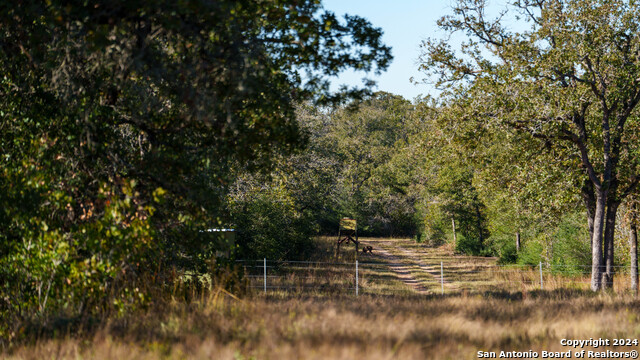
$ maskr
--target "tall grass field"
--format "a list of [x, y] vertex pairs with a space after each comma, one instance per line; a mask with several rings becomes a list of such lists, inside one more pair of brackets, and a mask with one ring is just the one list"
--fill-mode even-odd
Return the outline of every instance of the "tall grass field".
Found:
[[[218, 288], [192, 294], [187, 297], [177, 293], [152, 302], [149, 306], [134, 313], [76, 326], [53, 324], [48, 328], [27, 329], [29, 341], [6, 348], [0, 357], [10, 359], [474, 359], [487, 357], [524, 358], [575, 355], [584, 349], [586, 356], [623, 356], [639, 349], [635, 340], [640, 339], [640, 301], [626, 289], [624, 273], [616, 281], [616, 293], [592, 293], [584, 283], [586, 277], [543, 269], [543, 290], [539, 284], [540, 270], [536, 267], [516, 269], [498, 266], [495, 259], [456, 255], [447, 247], [429, 248], [405, 239], [362, 239], [374, 248], [372, 254], [359, 254], [358, 295], [355, 294], [355, 255], [351, 246], [337, 260], [330, 252], [331, 239], [321, 239], [327, 247], [313, 262], [288, 264], [269, 263], [267, 267], [267, 292], [264, 291], [264, 263], [256, 260], [246, 271], [248, 290], [245, 295], [237, 296]], [[610, 346], [568, 346], [567, 340], [609, 339]], [[613, 346], [613, 342], [624, 338], [624, 345]]]

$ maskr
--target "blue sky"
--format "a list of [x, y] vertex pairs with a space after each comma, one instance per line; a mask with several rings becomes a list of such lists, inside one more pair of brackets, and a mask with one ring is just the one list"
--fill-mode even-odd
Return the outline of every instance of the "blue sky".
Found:
[[[340, 16], [346, 13], [363, 17], [369, 20], [374, 26], [383, 28], [384, 33], [383, 40], [385, 44], [391, 46], [394, 60], [386, 72], [377, 77], [372, 74], [367, 76], [377, 81], [378, 85], [377, 90], [385, 91], [400, 95], [410, 100], [422, 94], [435, 94], [434, 89], [429, 85], [423, 84], [415, 86], [410, 81], [411, 76], [420, 79], [424, 76], [418, 71], [419, 44], [425, 39], [429, 37], [439, 38], [445, 35], [436, 27], [436, 22], [440, 17], [451, 13], [450, 0], [403, 0], [399, 1], [365, 0], [323, 0], [324, 8]], [[361, 85], [362, 74], [344, 73], [337, 79], [336, 84]]]

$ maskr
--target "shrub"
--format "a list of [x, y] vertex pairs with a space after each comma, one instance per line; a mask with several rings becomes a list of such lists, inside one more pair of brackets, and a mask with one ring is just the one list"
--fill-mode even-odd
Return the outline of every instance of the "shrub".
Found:
[[[34, 216], [27, 221], [19, 217], [13, 217], [10, 227], [16, 238], [11, 248], [5, 248], [0, 255], [0, 275], [4, 280], [0, 288], [0, 340], [7, 339], [10, 343], [16, 335], [16, 326], [31, 322], [45, 326], [50, 320], [61, 317], [83, 317], [103, 315], [113, 312], [122, 313], [144, 303], [147, 298], [139, 275], [153, 266], [155, 250], [154, 231], [149, 224], [154, 208], [152, 204], [142, 205], [134, 181], [122, 181], [119, 187], [100, 184], [98, 200], [85, 206], [94, 216], [86, 215], [86, 220], [73, 227], [64, 228], [64, 224], [52, 217]], [[74, 201], [71, 197], [61, 192], [51, 192], [46, 199], [56, 206], [55, 202], [64, 204], [58, 208], [67, 210], [64, 205]]]
[[429, 206], [421, 212], [421, 216], [417, 215], [419, 223], [416, 239], [419, 242], [423, 242], [432, 246], [437, 246], [443, 244], [446, 240], [446, 234], [445, 215], [438, 206]]
[[457, 235], [456, 251], [460, 253], [471, 255], [485, 255], [484, 251], [485, 249], [483, 245], [479, 240], [480, 239], [475, 237], [469, 236], [465, 236], [464, 232]]
[[563, 217], [555, 233], [554, 234], [552, 264], [556, 266], [555, 270], [568, 274], [579, 274], [590, 271], [591, 257], [591, 252], [588, 229], [587, 230], [585, 217], [583, 213], [577, 212]]
[[238, 257], [250, 259], [266, 258], [270, 260], [284, 260], [301, 259], [308, 255], [312, 248], [311, 238], [317, 230], [312, 220], [305, 214], [297, 209], [295, 202], [291, 195], [283, 186], [275, 185], [271, 185], [258, 188], [252, 188], [241, 193], [235, 193], [229, 199], [229, 210], [237, 232], [236, 240], [238, 247]]
[[531, 240], [526, 242], [521, 251], [518, 255], [518, 264], [523, 265], [529, 265], [534, 266], [539, 264], [542, 260], [542, 254], [544, 249], [543, 245], [540, 241], [536, 239]]

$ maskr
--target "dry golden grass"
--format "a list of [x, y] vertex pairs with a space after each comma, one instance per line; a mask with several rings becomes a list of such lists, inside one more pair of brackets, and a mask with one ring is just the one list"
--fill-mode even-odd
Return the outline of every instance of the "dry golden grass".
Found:
[[[447, 248], [425, 248], [405, 240], [363, 239], [374, 248], [374, 254], [358, 259], [363, 263], [360, 274], [361, 296], [355, 297], [349, 262], [353, 252], [337, 260], [319, 256], [315, 261], [333, 261], [339, 264], [295, 264], [270, 269], [274, 276], [268, 280], [274, 287], [287, 286], [281, 290], [270, 290], [266, 296], [257, 288], [241, 300], [221, 291], [208, 292], [189, 302], [170, 300], [157, 301], [153, 308], [104, 322], [66, 337], [63, 333], [34, 333], [30, 341], [0, 354], [9, 359], [332, 359], [476, 359], [478, 351], [566, 351], [571, 349], [560, 344], [560, 339], [619, 338], [640, 339], [640, 301], [622, 291], [618, 294], [594, 294], [578, 285], [585, 277], [570, 278], [545, 273], [545, 291], [539, 290], [539, 271], [534, 268], [514, 270], [508, 267], [495, 268], [495, 259], [456, 256]], [[440, 295], [440, 284], [434, 273], [434, 264], [445, 263], [445, 295]], [[420, 283], [426, 291], [418, 294], [404, 275]], [[620, 276], [615, 285], [622, 290], [624, 279]], [[399, 261], [399, 267], [389, 266]]]
[[217, 359], [354, 359], [358, 358], [379, 359], [469, 359], [476, 358], [477, 351], [524, 350], [565, 351], [569, 349], [560, 345], [560, 339], [617, 338], [638, 338], [640, 334], [639, 312], [640, 302], [626, 296], [591, 295], [575, 291], [533, 292], [523, 297], [521, 293], [466, 296], [354, 296], [329, 299], [313, 298], [256, 298], [241, 300], [210, 296], [188, 305], [175, 303], [163, 309], [150, 310], [133, 317], [114, 320], [93, 332], [71, 338], [41, 339], [34, 344], [22, 346], [4, 355], [11, 359], [34, 359], [51, 358], [74, 359], [158, 359], [162, 358]]

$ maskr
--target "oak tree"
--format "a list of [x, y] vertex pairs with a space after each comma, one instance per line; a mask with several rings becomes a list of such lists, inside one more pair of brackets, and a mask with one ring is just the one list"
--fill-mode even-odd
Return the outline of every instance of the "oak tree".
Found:
[[[487, 128], [528, 133], [551, 148], [568, 146], [567, 160], [575, 159], [573, 168], [582, 171], [584, 182], [575, 190], [583, 193], [589, 221], [592, 225], [592, 268], [591, 287], [594, 291], [602, 288], [603, 273], [606, 286], [612, 286], [613, 266], [613, 235], [617, 210], [621, 201], [639, 185], [640, 167], [637, 156], [639, 143], [628, 140], [640, 127], [637, 105], [640, 100], [640, 40], [638, 36], [640, 5], [633, 1], [549, 0], [517, 0], [494, 18], [487, 14], [486, 0], [460, 0], [455, 2], [453, 14], [439, 20], [440, 27], [449, 32], [462, 32], [466, 38], [458, 52], [445, 40], [427, 40], [423, 45], [422, 69], [436, 78], [437, 84], [445, 90], [443, 96], [453, 102], [464, 103], [466, 111], [457, 120], [476, 122]], [[509, 27], [504, 20], [510, 15], [514, 21]]]

